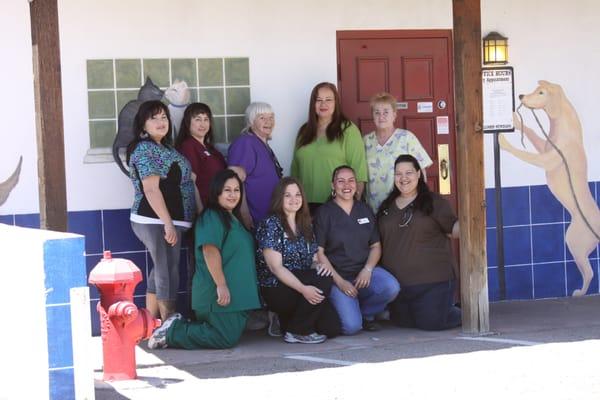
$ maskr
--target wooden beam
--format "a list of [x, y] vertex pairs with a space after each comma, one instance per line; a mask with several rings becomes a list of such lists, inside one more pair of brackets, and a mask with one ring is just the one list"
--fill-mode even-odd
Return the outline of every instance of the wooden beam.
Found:
[[31, 22], [36, 122], [38, 158], [39, 191], [40, 211], [40, 224], [42, 229], [61, 231], [67, 231], [66, 183], [65, 174], [61, 72], [59, 38], [57, 0], [32, 0], [30, 4], [30, 16]]
[[463, 315], [463, 332], [467, 334], [483, 334], [489, 331], [489, 308], [487, 278], [486, 240], [485, 231], [485, 200], [483, 142], [483, 123], [481, 61], [481, 21], [480, 0], [453, 0], [454, 65], [455, 77], [455, 107], [457, 131], [458, 180], [460, 231], [461, 288], [461, 300]]

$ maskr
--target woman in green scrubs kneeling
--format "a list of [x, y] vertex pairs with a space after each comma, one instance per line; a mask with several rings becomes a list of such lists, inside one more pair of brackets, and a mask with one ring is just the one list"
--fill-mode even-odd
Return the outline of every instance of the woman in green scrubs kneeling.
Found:
[[248, 310], [261, 308], [258, 296], [254, 252], [254, 239], [241, 223], [240, 208], [243, 191], [243, 186], [238, 176], [232, 170], [226, 169], [216, 174], [211, 183], [208, 201], [205, 209], [196, 222], [195, 232], [196, 271], [193, 277], [192, 288], [192, 307], [195, 313], [196, 321], [185, 321], [178, 312], [166, 320], [153, 334], [148, 342], [148, 347], [152, 349], [171, 347], [188, 349], [209, 348], [231, 348], [238, 343], [246, 324]]

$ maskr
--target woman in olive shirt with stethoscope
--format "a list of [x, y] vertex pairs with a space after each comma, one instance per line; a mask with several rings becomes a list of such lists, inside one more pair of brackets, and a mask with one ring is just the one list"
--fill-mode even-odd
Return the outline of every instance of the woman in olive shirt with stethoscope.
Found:
[[458, 237], [458, 220], [448, 201], [436, 193], [430, 191], [425, 181], [418, 162], [412, 155], [404, 154], [396, 159], [394, 168], [395, 174], [393, 190], [380, 207], [378, 214], [378, 223], [382, 244], [382, 263], [398, 280], [402, 288], [399, 295], [389, 306], [391, 320], [398, 325], [428, 330], [440, 330], [461, 326], [461, 310], [453, 305], [453, 298], [455, 278], [454, 259], [451, 248], [451, 237]]

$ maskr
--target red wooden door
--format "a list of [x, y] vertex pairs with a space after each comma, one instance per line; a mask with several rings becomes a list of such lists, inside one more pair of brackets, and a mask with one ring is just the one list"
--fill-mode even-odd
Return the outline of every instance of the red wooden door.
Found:
[[[448, 178], [441, 185], [449, 187], [442, 192], [451, 192], [445, 195], [456, 209], [456, 175], [454, 113], [453, 104], [453, 81], [451, 35], [451, 30], [417, 31], [337, 31], [338, 69], [338, 83], [344, 112], [358, 125], [362, 133], [366, 134], [374, 130], [369, 103], [370, 97], [375, 93], [385, 91], [394, 95], [398, 101], [398, 113], [395, 125], [400, 128], [408, 129], [416, 135], [434, 162], [427, 170], [428, 183], [433, 190], [440, 191], [440, 176]], [[439, 152], [438, 145], [446, 145], [449, 155], [449, 159], [441, 163]], [[449, 169], [443, 168], [449, 164]]]

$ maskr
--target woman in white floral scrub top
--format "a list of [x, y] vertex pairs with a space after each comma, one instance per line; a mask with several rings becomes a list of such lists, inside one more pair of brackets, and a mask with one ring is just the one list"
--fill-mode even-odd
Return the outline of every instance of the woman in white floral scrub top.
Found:
[[394, 128], [394, 122], [396, 117], [397, 101], [393, 95], [384, 92], [374, 95], [371, 99], [370, 103], [376, 130], [363, 137], [365, 145], [368, 170], [368, 180], [366, 194], [366, 200], [375, 213], [384, 199], [386, 198], [394, 184], [394, 161], [400, 154], [409, 154], [417, 159], [423, 172], [433, 163], [431, 159], [415, 135], [407, 130]]

